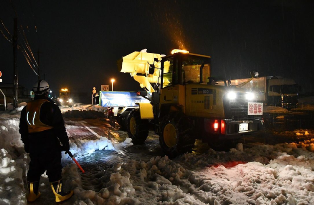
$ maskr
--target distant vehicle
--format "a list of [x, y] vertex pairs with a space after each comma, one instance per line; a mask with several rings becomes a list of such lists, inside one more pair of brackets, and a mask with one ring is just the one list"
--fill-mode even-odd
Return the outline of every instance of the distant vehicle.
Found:
[[62, 106], [67, 107], [65, 106], [72, 107], [73, 105], [73, 99], [71, 98], [70, 91], [69, 92], [68, 88], [62, 88], [59, 93], [59, 98], [57, 98], [57, 104], [60, 106]]
[[[284, 108], [289, 109], [297, 107], [298, 103], [298, 99], [300, 88], [293, 79], [286, 78], [278, 76], [267, 76], [263, 77], [258, 77], [250, 79], [246, 78], [247, 79], [234, 79], [229, 81], [230, 85], [233, 86], [244, 88], [251, 91], [257, 91], [259, 94], [259, 99], [263, 101], [267, 106], [279, 106]], [[217, 83], [223, 85], [222, 81]]]

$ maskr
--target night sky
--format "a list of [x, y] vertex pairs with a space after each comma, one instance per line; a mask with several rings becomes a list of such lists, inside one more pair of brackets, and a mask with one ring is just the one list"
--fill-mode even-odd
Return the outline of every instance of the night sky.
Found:
[[[26, 50], [25, 41], [25, 35], [37, 61], [39, 52], [40, 76], [47, 80], [53, 91], [65, 86], [74, 91], [81, 91], [90, 94], [94, 86], [99, 90], [102, 84], [110, 84], [110, 79], [115, 77], [114, 90], [137, 90], [141, 88], [128, 74], [119, 73], [116, 62], [122, 57], [134, 51], [145, 49], [149, 52], [164, 54], [169, 54], [173, 48], [184, 48], [193, 53], [208, 55], [212, 56], [212, 76], [228, 78], [247, 78], [252, 70], [260, 72], [260, 76], [276, 75], [293, 78], [302, 86], [303, 92], [314, 91], [314, 60], [314, 1], [310, 0], [187, 0], [123, 0], [108, 1], [102, 0], [1, 0], [0, 13], [0, 29], [8, 39], [13, 33], [13, 18], [17, 16], [19, 29], [18, 41]], [[13, 51], [11, 43], [0, 32], [0, 69], [3, 74], [3, 83], [13, 83]], [[37, 77], [25, 60], [20, 48], [17, 61], [19, 80], [19, 84], [31, 89], [32, 85], [37, 81]], [[10, 33], [6, 31], [5, 26]]]

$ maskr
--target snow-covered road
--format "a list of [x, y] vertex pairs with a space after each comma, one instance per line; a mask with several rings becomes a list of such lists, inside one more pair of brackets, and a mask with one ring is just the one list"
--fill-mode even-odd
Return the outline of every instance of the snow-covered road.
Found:
[[[269, 140], [276, 135], [260, 137], [255, 135], [256, 140], [248, 140], [227, 152], [216, 152], [198, 141], [195, 152], [185, 154], [172, 160], [162, 154], [158, 141], [158, 137], [151, 132], [145, 144], [141, 146], [132, 144], [126, 133], [111, 127], [106, 120], [91, 110], [84, 112], [78, 111], [73, 114], [64, 113], [67, 129], [71, 142], [71, 150], [86, 172], [81, 172], [68, 156], [63, 155], [64, 168], [63, 173], [67, 188], [74, 189], [75, 195], [63, 204], [68, 205], [72, 204], [79, 205], [107, 204], [111, 205], [120, 204], [165, 204], [169, 205], [196, 204], [209, 204], [213, 205], [226, 204], [287, 204], [291, 205], [314, 204], [314, 147], [313, 132], [309, 130], [296, 130], [285, 133], [290, 135], [303, 134], [307, 139], [297, 143], [293, 141], [294, 137], [289, 138], [290, 143], [275, 143], [276, 140]], [[0, 204], [26, 204], [25, 197], [25, 176], [27, 168], [28, 156], [24, 151], [18, 133], [18, 123], [19, 111], [0, 114], [1, 136], [1, 150], [0, 157], [1, 161], [0, 176]], [[45, 204], [46, 205], [55, 204], [47, 177], [43, 174], [40, 190], [42, 195], [33, 205]], [[267, 141], [273, 142], [269, 145]]]

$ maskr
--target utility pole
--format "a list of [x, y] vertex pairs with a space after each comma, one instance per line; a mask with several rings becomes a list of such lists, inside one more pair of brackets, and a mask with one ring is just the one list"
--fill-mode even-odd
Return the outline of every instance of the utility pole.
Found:
[[14, 79], [13, 90], [13, 107], [16, 108], [17, 108], [18, 104], [18, 80], [17, 63], [17, 39], [18, 41], [17, 32], [17, 18], [14, 18], [14, 24], [13, 41], [13, 65], [14, 71], [13, 75]]
[[38, 83], [40, 79], [40, 52], [38, 48]]

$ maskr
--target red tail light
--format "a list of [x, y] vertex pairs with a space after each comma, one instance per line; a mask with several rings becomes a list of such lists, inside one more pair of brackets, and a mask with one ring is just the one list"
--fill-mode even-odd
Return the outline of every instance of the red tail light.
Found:
[[216, 131], [217, 133], [219, 126], [218, 120], [215, 120], [213, 125], [215, 133]]
[[221, 134], [225, 134], [225, 121], [223, 120], [221, 120]]

